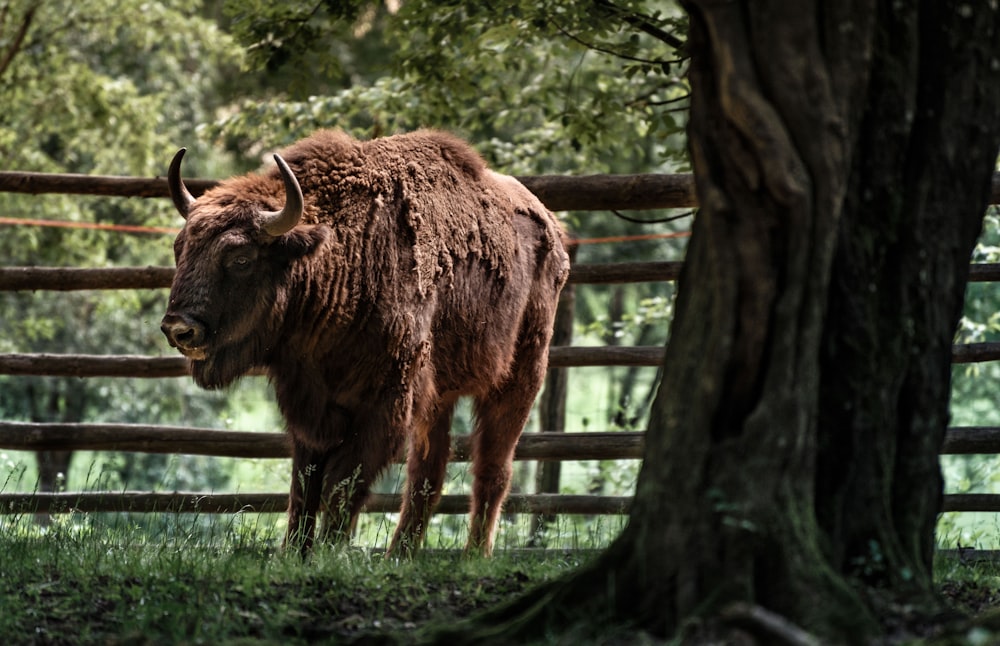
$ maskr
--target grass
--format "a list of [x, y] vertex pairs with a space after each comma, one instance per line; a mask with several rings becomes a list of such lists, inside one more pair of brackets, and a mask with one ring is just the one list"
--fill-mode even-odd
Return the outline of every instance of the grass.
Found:
[[[393, 634], [401, 644], [421, 629], [454, 622], [513, 598], [537, 584], [557, 578], [596, 555], [596, 549], [535, 551], [500, 548], [493, 559], [464, 558], [458, 550], [423, 551], [413, 561], [397, 561], [369, 548], [319, 548], [307, 560], [275, 549], [274, 523], [259, 515], [216, 517], [147, 514], [133, 517], [122, 515], [61, 516], [42, 529], [28, 517], [0, 517], [0, 636], [9, 643], [58, 644], [287, 644], [364, 642]], [[975, 638], [1000, 636], [1000, 617], [993, 609], [1000, 606], [1000, 562], [966, 560], [941, 554], [934, 569], [939, 588], [956, 608], [978, 617], [959, 631], [960, 640], [927, 643], [977, 643]], [[630, 643], [643, 635], [621, 633], [609, 626], [614, 633], [600, 635], [600, 643]], [[576, 641], [589, 644], [594, 634], [583, 632]]]
[[154, 531], [119, 516], [106, 522], [83, 522], [66, 515], [41, 531], [27, 518], [0, 520], [0, 636], [13, 643], [75, 644], [118, 643], [291, 643], [336, 642], [389, 633], [406, 633], [437, 622], [452, 622], [517, 595], [531, 586], [577, 567], [589, 553], [552, 551], [535, 554], [501, 550], [490, 560], [465, 558], [458, 552], [428, 551], [411, 561], [394, 561], [366, 548], [319, 549], [307, 560], [274, 549], [272, 537], [250, 525], [235, 525], [215, 519], [214, 529], [184, 516], [163, 517], [176, 524], [169, 532]]
[[[160, 644], [237, 643], [337, 643], [388, 634], [406, 635], [436, 623], [451, 622], [510, 599], [529, 588], [578, 566], [617, 536], [625, 523], [625, 516], [561, 517], [544, 534], [550, 550], [528, 554], [530, 515], [503, 516], [493, 560], [467, 559], [460, 556], [467, 534], [467, 516], [436, 514], [428, 527], [427, 550], [412, 561], [397, 562], [381, 556], [392, 535], [398, 514], [363, 514], [353, 548], [317, 550], [307, 561], [276, 549], [284, 532], [285, 514], [66, 514], [54, 516], [47, 527], [39, 527], [32, 516], [0, 515], [0, 637], [12, 643], [63, 644], [151, 643]], [[0, 491], [32, 491], [31, 455], [0, 455]], [[70, 479], [77, 490], [108, 490], [103, 463], [78, 454]], [[183, 459], [172, 455], [155, 490], [173, 490], [177, 486], [172, 474], [182, 471]], [[448, 480], [449, 493], [467, 490], [463, 468]], [[283, 465], [281, 488], [287, 487], [287, 465]], [[399, 487], [399, 473], [385, 485]]]
[[953, 604], [955, 608], [970, 614], [975, 615], [1000, 607], [1000, 562], [992, 558], [980, 559], [951, 555], [938, 555], [934, 564], [934, 578], [942, 592]]

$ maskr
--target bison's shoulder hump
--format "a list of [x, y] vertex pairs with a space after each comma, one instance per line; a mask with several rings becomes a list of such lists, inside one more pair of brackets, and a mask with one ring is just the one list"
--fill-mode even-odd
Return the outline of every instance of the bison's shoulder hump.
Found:
[[434, 143], [438, 146], [442, 157], [445, 161], [459, 170], [465, 175], [474, 179], [480, 178], [486, 169], [486, 163], [482, 158], [469, 144], [455, 136], [445, 132], [437, 131], [430, 131], [429, 135]]
[[407, 169], [420, 168], [430, 175], [437, 175], [447, 168], [459, 176], [475, 181], [482, 180], [488, 165], [471, 146], [458, 137], [443, 131], [425, 129], [413, 132], [365, 141], [360, 141], [340, 130], [320, 130], [281, 151], [282, 156], [297, 172], [321, 177], [328, 176], [369, 174], [378, 176], [405, 173]]
[[486, 163], [472, 147], [461, 139], [446, 132], [434, 130], [419, 130], [414, 132], [372, 140], [367, 145], [373, 161], [378, 160], [387, 167], [402, 171], [415, 172], [430, 175], [437, 175], [444, 171], [476, 181], [481, 179], [487, 168]]
[[317, 131], [310, 136], [297, 142], [286, 148], [281, 152], [283, 159], [294, 165], [300, 165], [309, 160], [320, 160], [329, 161], [350, 159], [356, 157], [361, 143], [343, 131], [325, 129]]

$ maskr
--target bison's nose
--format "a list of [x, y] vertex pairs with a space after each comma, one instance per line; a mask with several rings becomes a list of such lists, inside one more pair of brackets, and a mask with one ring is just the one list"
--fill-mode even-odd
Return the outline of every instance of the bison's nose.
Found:
[[199, 349], [204, 345], [206, 336], [205, 326], [199, 322], [183, 315], [168, 314], [162, 319], [161, 329], [172, 346], [182, 351]]

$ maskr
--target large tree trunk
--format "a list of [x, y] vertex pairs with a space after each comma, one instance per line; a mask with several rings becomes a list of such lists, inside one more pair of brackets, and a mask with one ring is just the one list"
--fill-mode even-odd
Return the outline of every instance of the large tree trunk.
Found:
[[820, 452], [817, 474], [817, 513], [831, 545], [831, 561], [838, 570], [933, 604], [930, 585], [935, 523], [943, 494], [938, 454], [948, 422], [951, 345], [961, 311], [970, 256], [981, 226], [1000, 135], [1000, 11], [961, 2], [927, 2], [880, 6], [873, 71], [843, 214], [823, 342], [820, 414]]
[[[941, 487], [936, 458], [947, 417], [949, 350], [970, 251], [985, 204], [985, 187], [996, 153], [998, 48], [997, 10], [979, 5], [975, 19], [956, 4], [930, 2], [717, 2], [689, 1], [692, 97], [690, 145], [701, 205], [683, 270], [661, 386], [653, 405], [644, 459], [628, 527], [595, 563], [491, 615], [483, 632], [467, 631], [465, 642], [532, 636], [603, 613], [663, 637], [696, 626], [695, 642], [736, 626], [757, 633], [764, 644], [802, 636], [773, 613], [835, 642], [862, 643], [879, 633], [877, 595], [858, 594], [856, 565], [876, 547], [888, 569], [865, 581], [934, 604], [929, 567]], [[724, 618], [724, 624], [688, 621], [694, 616]], [[830, 274], [835, 254], [838, 276], [831, 291]], [[946, 206], [955, 210], [951, 222], [943, 221]]]
[[[821, 533], [814, 512], [813, 490], [819, 377], [819, 350], [829, 272], [851, 160], [857, 97], [865, 86], [864, 63], [870, 41], [863, 10], [843, 5], [826, 13], [808, 2], [690, 4], [692, 105], [689, 138], [701, 205], [682, 276], [663, 381], [652, 411], [644, 465], [629, 526], [602, 566], [636, 577], [618, 588], [617, 610], [658, 634], [669, 634], [695, 613], [743, 603], [761, 605], [825, 634], [858, 637], [875, 626], [846, 583], [823, 557]], [[852, 33], [841, 30], [844, 15], [851, 15]]]

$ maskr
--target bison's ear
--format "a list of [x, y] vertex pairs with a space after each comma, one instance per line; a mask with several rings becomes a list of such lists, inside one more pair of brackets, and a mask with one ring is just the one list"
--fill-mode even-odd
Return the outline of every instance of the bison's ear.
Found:
[[289, 257], [302, 257], [310, 254], [323, 244], [326, 239], [330, 236], [331, 230], [328, 225], [299, 225], [287, 233], [275, 239], [273, 244], [280, 246]]

